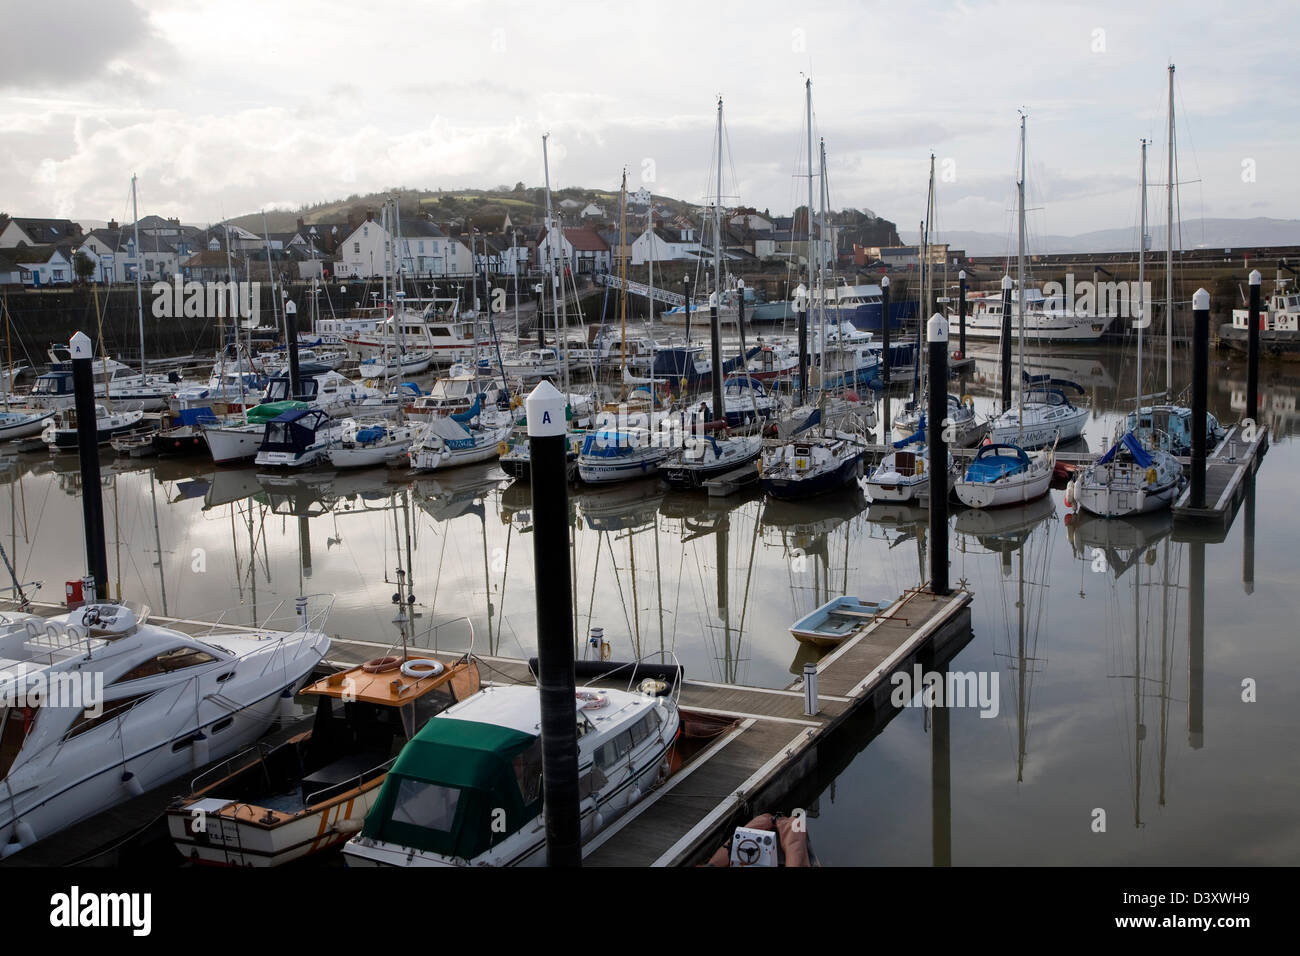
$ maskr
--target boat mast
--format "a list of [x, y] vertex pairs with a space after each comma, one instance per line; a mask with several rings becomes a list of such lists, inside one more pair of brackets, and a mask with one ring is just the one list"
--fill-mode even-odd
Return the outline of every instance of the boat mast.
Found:
[[132, 180], [132, 194], [134, 239], [136, 259], [136, 267], [135, 271], [140, 345], [140, 356], [142, 384], [146, 381], [145, 354], [145, 348], [141, 278], [140, 272], [141, 266], [141, 250], [139, 237], [138, 220], [137, 194], [136, 189], [137, 177], [133, 173]]
[[[395, 385], [400, 386], [404, 348], [401, 324], [397, 308], [398, 290], [404, 291], [404, 285], [401, 277], [403, 256], [399, 251], [402, 241], [400, 227], [400, 196], [394, 196], [391, 200], [393, 209], [394, 237], [393, 246], [394, 264], [394, 299], [393, 318], [397, 355], [394, 376]], [[399, 414], [401, 408], [399, 402]]]
[[717, 140], [717, 189], [713, 212], [714, 242], [714, 281], [713, 304], [711, 311], [711, 344], [713, 420], [725, 422], [726, 418], [723, 394], [723, 364], [721, 355], [720, 332], [722, 294], [721, 271], [722, 245], [721, 228], [722, 150], [722, 98], [718, 97], [716, 130]]
[[1171, 63], [1168, 68], [1169, 87], [1168, 96], [1168, 146], [1167, 193], [1166, 276], [1166, 388], [1171, 400], [1173, 395], [1172, 362], [1173, 313], [1174, 307], [1172, 273], [1173, 258], [1172, 254], [1173, 230], [1175, 154], [1174, 97], [1173, 89], [1175, 66]]
[[[808, 248], [808, 289], [810, 300], [813, 295], [816, 272], [816, 251], [813, 238], [812, 220], [813, 212], [813, 168], [812, 135], [811, 79], [807, 78], [806, 84], [807, 140], [808, 180], [808, 197], [806, 221]], [[819, 383], [824, 374], [824, 367], [821, 375], [819, 373]]]
[[1018, 427], [1023, 430], [1024, 366], [1024, 342], [1025, 338], [1024, 319], [1025, 290], [1024, 285], [1025, 243], [1025, 197], [1026, 157], [1026, 115], [1021, 112], [1021, 153], [1020, 174], [1018, 182], [1018, 225], [1019, 229], [1017, 290], [1019, 341], [1018, 358], [1021, 377], [1020, 387], [1018, 391]]
[[[621, 365], [625, 377], [626, 369], [626, 339], [627, 275], [626, 216], [626, 186], [627, 172], [624, 166], [620, 195], [620, 217], [619, 236], [620, 250], [619, 269], [620, 287], [619, 310], [621, 337]], [[625, 380], [621, 387], [621, 392], [626, 396], [627, 388]], [[653, 300], [651, 300], [651, 310], [653, 307]]]
[[[828, 190], [826, 172], [826, 160], [824, 138], [819, 138], [820, 170], [820, 217], [818, 233], [819, 241], [823, 241], [828, 233], [827, 222]], [[825, 262], [821, 268], [822, 359], [823, 377], [823, 385], [827, 363], [825, 313], [827, 290], [827, 274], [830, 270]], [[835, 317], [840, 356], [839, 371], [842, 388], [848, 388], [844, 378], [845, 373], [843, 357], [843, 331], [839, 308], [835, 309]], [[830, 275], [831, 287], [834, 288], [834, 276]], [[838, 292], [835, 300], [838, 304]]]
[[[276, 326], [280, 329], [279, 295], [276, 283], [267, 221], [264, 210], [262, 210], [265, 243], [267, 258], [268, 269], [272, 290], [272, 297], [273, 317]], [[284, 330], [286, 351], [288, 348], [287, 321]]]
[[1146, 156], [1148, 140], [1141, 139], [1141, 184], [1138, 289], [1139, 303], [1137, 329], [1137, 371], [1135, 417], [1135, 426], [1141, 428], [1141, 404], [1143, 387], [1142, 376], [1142, 357], [1143, 329], [1148, 304], [1141, 301], [1144, 278], [1146, 251], [1147, 171]]

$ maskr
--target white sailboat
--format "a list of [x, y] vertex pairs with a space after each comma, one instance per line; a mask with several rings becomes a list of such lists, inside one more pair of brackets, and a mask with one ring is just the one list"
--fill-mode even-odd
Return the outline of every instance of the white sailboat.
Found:
[[[1000, 442], [995, 439], [991, 442], [980, 446], [974, 459], [953, 487], [961, 502], [972, 508], [990, 508], [1029, 502], [1047, 493], [1053, 476], [1056, 439], [1052, 441], [1051, 451], [1028, 452], [1019, 442]], [[1018, 182], [1018, 219], [1019, 223], [1018, 274], [1023, 288], [1025, 249], [1025, 133], [1026, 121], [1022, 113], [1021, 122], [1020, 176]], [[1018, 411], [1023, 412], [1026, 392], [1022, 387], [1018, 392]], [[1019, 349], [1022, 378], [1024, 373], [1024, 338], [1022, 334]], [[1021, 329], [1024, 322], [1023, 302], [1018, 309]], [[1021, 414], [1016, 421], [1024, 421]]]
[[[1067, 489], [1066, 502], [1105, 518], [1118, 518], [1168, 508], [1183, 486], [1184, 478], [1181, 465], [1152, 430], [1140, 434], [1126, 427], [1116, 438], [1110, 449], [1076, 478]], [[1146, 237], [1146, 156], [1147, 142], [1144, 138], [1141, 143], [1142, 159], [1138, 289], [1143, 289]], [[1144, 322], [1140, 321], [1150, 303], [1143, 302], [1138, 311], [1137, 333], [1136, 410], [1142, 412], [1143, 375], [1142, 370]]]

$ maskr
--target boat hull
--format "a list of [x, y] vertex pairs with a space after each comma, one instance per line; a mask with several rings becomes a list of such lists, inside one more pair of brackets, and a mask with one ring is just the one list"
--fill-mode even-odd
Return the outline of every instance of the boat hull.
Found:
[[760, 476], [760, 486], [765, 494], [780, 500], [798, 500], [812, 497], [838, 490], [851, 483], [860, 475], [862, 464], [862, 453], [840, 463], [837, 467], [812, 476], [793, 478]]

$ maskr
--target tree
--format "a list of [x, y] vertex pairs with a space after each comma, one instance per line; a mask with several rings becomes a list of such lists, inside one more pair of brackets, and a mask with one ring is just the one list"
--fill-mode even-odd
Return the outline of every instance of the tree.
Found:
[[523, 193], [525, 190], [525, 186], [522, 181], [518, 181], [515, 185], [513, 189], [513, 193]]
[[74, 257], [74, 269], [77, 279], [83, 283], [88, 282], [95, 273], [96, 265], [93, 259], [82, 250], [78, 250]]

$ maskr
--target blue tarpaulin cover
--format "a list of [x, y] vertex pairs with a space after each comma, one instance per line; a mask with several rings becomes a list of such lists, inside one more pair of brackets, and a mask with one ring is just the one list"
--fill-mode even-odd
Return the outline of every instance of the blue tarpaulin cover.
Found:
[[1121, 445], [1128, 450], [1134, 461], [1140, 467], [1145, 468], [1151, 466], [1152, 458], [1143, 447], [1132, 431], [1126, 431], [1118, 443], [1114, 445], [1098, 460], [1097, 464], [1106, 464], [1113, 460]]
[[356, 434], [356, 441], [363, 444], [373, 442], [378, 440], [386, 435], [387, 431], [383, 426], [371, 426], [360, 430]]
[[966, 471], [965, 480], [969, 482], [991, 483], [1003, 477], [1023, 471], [1029, 467], [1029, 459], [1025, 452], [1017, 446], [1001, 444], [981, 446], [975, 459]]

